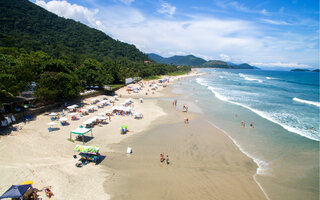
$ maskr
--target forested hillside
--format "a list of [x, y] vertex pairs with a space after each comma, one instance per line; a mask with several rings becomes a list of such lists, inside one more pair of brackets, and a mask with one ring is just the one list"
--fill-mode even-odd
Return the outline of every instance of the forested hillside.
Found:
[[1, 46], [14, 47], [23, 48], [28, 51], [36, 51], [41, 50], [56, 58], [62, 57], [66, 57], [78, 62], [88, 57], [93, 58], [101, 62], [111, 58], [113, 59], [123, 57], [133, 61], [140, 61], [147, 60], [147, 56], [136, 48], [134, 45], [130, 45], [113, 39], [102, 32], [70, 19], [66, 19], [49, 12], [42, 8], [26, 0], [0, 0], [0, 38]]
[[159, 63], [173, 64], [178, 65], [182, 65], [202, 68], [220, 68], [241, 69], [259, 69], [246, 63], [239, 64], [230, 63], [219, 60], [211, 60], [207, 61], [201, 58], [192, 55], [182, 56], [174, 56], [166, 58], [163, 57], [153, 53], [151, 53], [147, 55], [151, 59]]
[[130, 45], [113, 39], [102, 32], [88, 27], [87, 26], [73, 20], [65, 19], [53, 14], [26, 0], [0, 0], [0, 104], [5, 101], [8, 97], [14, 98], [22, 91], [27, 90], [32, 84], [36, 85], [34, 94], [37, 99], [41, 101], [49, 101], [75, 97], [87, 86], [97, 86], [101, 87], [108, 84], [118, 84], [124, 83], [125, 78], [132, 77], [143, 77], [167, 74], [173, 72], [183, 72], [190, 71], [190, 67], [180, 67], [173, 65], [160, 64], [152, 62], [143, 63], [148, 59], [146, 55], [137, 49], [134, 45]]

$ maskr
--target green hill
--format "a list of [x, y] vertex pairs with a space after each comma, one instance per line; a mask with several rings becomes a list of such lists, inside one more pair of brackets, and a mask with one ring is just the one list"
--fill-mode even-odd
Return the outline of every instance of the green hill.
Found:
[[148, 57], [153, 60], [159, 63], [172, 64], [178, 65], [193, 66], [199, 66], [206, 62], [204, 59], [196, 57], [192, 55], [182, 56], [174, 56], [167, 58], [165, 58], [156, 54], [152, 53], [151, 53], [147, 55], [149, 56]]
[[232, 68], [232, 66], [227, 64], [226, 62], [217, 60], [210, 60], [208, 61], [201, 66], [201, 67], [212, 68]]
[[41, 50], [56, 58], [61, 57], [65, 57], [72, 58], [76, 63], [89, 57], [103, 62], [109, 58], [113, 59], [123, 57], [133, 61], [140, 61], [147, 60], [147, 56], [136, 48], [134, 45], [130, 45], [113, 39], [101, 31], [89, 27], [73, 20], [60, 17], [26, 0], [0, 0], [0, 46], [23, 48], [29, 52]]
[[148, 57], [156, 62], [161, 63], [171, 64], [189, 66], [197, 67], [202, 68], [200, 67], [207, 68], [220, 68], [241, 69], [260, 69], [258, 68], [250, 65], [246, 63], [239, 64], [229, 63], [223, 61], [217, 60], [211, 60], [207, 61], [201, 58], [192, 55], [182, 56], [174, 56], [167, 58], [165, 58], [156, 54], [152, 53], [151, 53], [147, 55], [149, 56]]
[[34, 95], [38, 101], [47, 103], [64, 99], [76, 97], [86, 86], [97, 86], [100, 88], [110, 84], [123, 84], [126, 78], [133, 77], [146, 77], [171, 73], [184, 73], [191, 70], [191, 67], [161, 64], [150, 62], [144, 62], [149, 58], [134, 46], [113, 39], [102, 32], [70, 19], [66, 19], [49, 12], [42, 8], [26, 0], [0, 0], [0, 107], [3, 102], [11, 102], [9, 98], [14, 98], [22, 92], [32, 88], [34, 89]]

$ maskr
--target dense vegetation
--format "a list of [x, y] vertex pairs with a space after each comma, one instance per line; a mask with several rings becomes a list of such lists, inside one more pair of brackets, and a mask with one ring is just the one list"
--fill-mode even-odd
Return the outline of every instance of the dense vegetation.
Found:
[[22, 91], [29, 89], [32, 83], [36, 83], [35, 91], [35, 95], [39, 100], [44, 101], [75, 97], [82, 91], [85, 86], [101, 86], [114, 83], [123, 83], [126, 77], [146, 77], [158, 75], [163, 75], [168, 73], [189, 71], [191, 67], [178, 67], [174, 65], [159, 64], [153, 63], [147, 64], [139, 63], [124, 59], [119, 59], [115, 60], [111, 59], [101, 62], [91, 58], [86, 59], [80, 63], [73, 63], [69, 60], [65, 58], [56, 59], [41, 51], [33, 52], [29, 53], [23, 49], [11, 47], [0, 47], [0, 97], [2, 100], [6, 97], [11, 96], [17, 96]]
[[152, 53], [151, 53], [147, 56], [151, 59], [159, 63], [173, 64], [177, 65], [181, 65], [197, 67], [202, 68], [200, 67], [209, 68], [220, 68], [241, 69], [259, 69], [246, 63], [240, 64], [239, 65], [232, 63], [228, 63], [223, 61], [217, 60], [211, 60], [207, 61], [201, 58], [192, 55], [182, 56], [174, 56], [167, 58], [165, 58], [156, 54]]
[[142, 61], [147, 60], [147, 56], [136, 48], [134, 45], [130, 45], [113, 39], [101, 31], [89, 27], [76, 21], [59, 17], [32, 3], [27, 0], [0, 0], [0, 40], [1, 46], [24, 48], [27, 52], [41, 50], [53, 57], [57, 58], [64, 57], [75, 62], [79, 62], [89, 57], [102, 62], [110, 58], [115, 59], [123, 57], [133, 61]]
[[32, 84], [36, 84], [34, 95], [41, 101], [57, 100], [63, 98], [71, 98], [76, 96], [87, 86], [103, 86], [109, 84], [115, 84], [124, 83], [125, 78], [132, 77], [145, 77], [165, 74], [175, 72], [181, 72], [190, 71], [190, 67], [178, 67], [174, 65], [158, 64], [153, 62], [143, 63], [148, 59], [146, 55], [137, 49], [134, 45], [130, 45], [113, 39], [102, 32], [88, 27], [78, 22], [71, 20], [62, 18], [43, 9], [26, 0], [9, 0], [11, 1], [0, 0], [0, 97], [1, 103], [8, 97], [15, 97], [22, 91], [29, 89]]

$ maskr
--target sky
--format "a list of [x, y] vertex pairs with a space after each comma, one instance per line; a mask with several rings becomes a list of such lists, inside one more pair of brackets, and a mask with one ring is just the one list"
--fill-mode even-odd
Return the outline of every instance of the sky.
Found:
[[123, 0], [29, 0], [32, 2], [62, 17], [75, 20], [102, 31], [115, 39], [128, 43], [133, 44], [144, 53], [155, 53], [164, 57], [169, 57], [175, 55], [194, 55], [209, 60], [222, 60], [237, 63], [247, 63], [264, 68], [280, 67], [287, 68], [319, 68], [319, 0], [267, 0], [263, 1], [251, 0], [236, 1], [232, 0]]

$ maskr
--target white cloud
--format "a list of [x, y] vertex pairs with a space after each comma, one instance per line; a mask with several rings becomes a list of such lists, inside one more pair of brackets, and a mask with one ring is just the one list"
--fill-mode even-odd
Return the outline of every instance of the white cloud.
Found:
[[175, 13], [176, 7], [174, 6], [172, 6], [168, 3], [164, 3], [160, 6], [162, 7], [158, 9], [157, 12], [161, 14], [166, 14], [170, 16], [171, 16]]
[[135, 1], [136, 0], [120, 0], [121, 2], [127, 5], [129, 5]]
[[311, 68], [311, 66], [305, 64], [293, 63], [287, 63], [277, 62], [267, 63], [257, 62], [253, 62], [249, 64], [252, 65], [260, 67], [277, 67], [294, 68]]
[[278, 25], [294, 25], [294, 24], [286, 22], [287, 21], [277, 20], [264, 19], [260, 19], [261, 21], [269, 24]]
[[[142, 12], [134, 8], [126, 6], [117, 6], [101, 7], [100, 12], [96, 9], [91, 9], [64, 1], [53, 0], [46, 3], [42, 0], [37, 0], [36, 3], [44, 8], [61, 16], [74, 19], [93, 27], [98, 28], [114, 38], [135, 45], [143, 52], [154, 52], [162, 56], [183, 55], [192, 54], [203, 58], [207, 60], [212, 59], [216, 59], [229, 60], [237, 63], [241, 62], [254, 63], [272, 63], [278, 66], [289, 66], [304, 67], [297, 63], [305, 63], [305, 66], [318, 66], [318, 62], [315, 58], [319, 56], [318, 47], [318, 33], [306, 35], [298, 33], [278, 33], [272, 32], [271, 36], [263, 32], [263, 26], [251, 21], [234, 19], [221, 19], [213, 17], [205, 17], [197, 15], [190, 16], [186, 19], [177, 20], [172, 18], [166, 18], [145, 16]], [[174, 11], [168, 11], [167, 14], [174, 13]]]
[[56, 14], [63, 17], [76, 20], [95, 28], [102, 29], [103, 29], [103, 26], [100, 21], [96, 19], [96, 16], [99, 11], [98, 9], [89, 9], [85, 7], [75, 4], [71, 4], [64, 0], [62, 1], [55, 0], [49, 1], [47, 3], [43, 0], [36, 0], [36, 4], [46, 9], [47, 10]]
[[261, 14], [266, 15], [270, 14], [269, 13], [266, 9], [262, 9], [264, 10], [261, 10]]
[[219, 55], [221, 60], [226, 61], [230, 61], [230, 56], [229, 56], [225, 54], [221, 54]]

